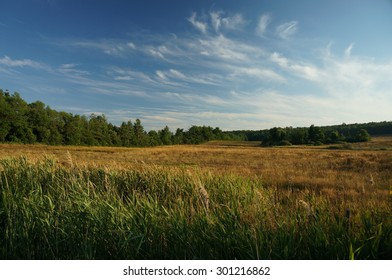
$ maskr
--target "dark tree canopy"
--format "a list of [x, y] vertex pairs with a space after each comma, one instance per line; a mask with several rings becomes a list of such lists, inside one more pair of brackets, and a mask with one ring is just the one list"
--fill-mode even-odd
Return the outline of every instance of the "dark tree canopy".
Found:
[[157, 132], [153, 130], [149, 132], [145, 131], [140, 119], [136, 119], [134, 123], [130, 120], [123, 122], [119, 127], [109, 123], [105, 115], [97, 115], [93, 114], [88, 117], [64, 112], [58, 112], [45, 105], [42, 101], [37, 101], [30, 104], [24, 101], [18, 93], [11, 94], [0, 89], [0, 142], [37, 143], [41, 143], [53, 145], [89, 145], [112, 146], [123, 146], [127, 147], [138, 146], [150, 146], [180, 144], [197, 144], [213, 140], [235, 139], [242, 140], [242, 138], [236, 134], [224, 133], [219, 128], [215, 128], [204, 126], [191, 126], [188, 131], [178, 128], [174, 135], [167, 126]]
[[320, 127], [313, 125], [307, 128], [303, 127], [296, 128], [290, 127], [283, 128], [279, 127], [256, 131], [239, 131], [223, 132], [219, 127], [201, 126], [192, 125], [188, 130], [177, 128], [173, 134], [167, 126], [157, 131], [153, 130], [146, 132], [140, 119], [124, 121], [119, 127], [109, 123], [105, 115], [97, 115], [93, 114], [89, 116], [75, 115], [65, 112], [59, 112], [39, 101], [29, 104], [17, 93], [11, 94], [0, 89], [0, 142], [39, 143], [54, 145], [88, 145], [121, 146], [127, 147], [187, 144], [197, 144], [215, 140], [238, 140], [261, 141], [263, 146], [288, 145], [293, 144], [297, 145], [306, 144], [315, 145], [348, 142], [363, 142], [370, 141], [371, 136], [384, 135], [392, 135], [392, 122], [376, 122], [360, 124], [348, 124]]

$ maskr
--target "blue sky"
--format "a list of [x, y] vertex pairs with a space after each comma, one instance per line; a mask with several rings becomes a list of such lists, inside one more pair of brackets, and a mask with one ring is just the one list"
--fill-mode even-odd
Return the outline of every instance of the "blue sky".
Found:
[[192, 125], [208, 125], [226, 130], [263, 129], [278, 126], [305, 126], [391, 120], [392, 90], [392, 0], [331, 0], [327, 1], [301, 0], [293, 1], [273, 0], [214, 0], [183, 1], [179, 0], [156, 1], [150, 0], [136, 1], [106, 0], [1, 0], [0, 5], [0, 89], [20, 92], [23, 98], [29, 102], [40, 100], [55, 109], [78, 114], [104, 113], [113, 124], [140, 118], [146, 129], [160, 129], [167, 124], [173, 131], [177, 128], [188, 128]]

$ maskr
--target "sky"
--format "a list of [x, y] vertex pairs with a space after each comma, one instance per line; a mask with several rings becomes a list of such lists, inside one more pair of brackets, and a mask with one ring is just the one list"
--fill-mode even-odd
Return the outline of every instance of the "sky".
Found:
[[174, 0], [99, 0], [0, 0], [0, 89], [19, 92], [28, 103], [40, 100], [54, 109], [82, 115], [105, 114], [109, 122], [119, 126], [123, 121], [140, 119], [146, 130], [160, 129], [167, 125], [173, 131], [177, 128], [188, 128], [193, 125], [206, 125], [227, 130], [255, 130], [291, 126], [296, 127], [392, 120], [392, 0], [295, 0], [197, 0], [192, 1]]

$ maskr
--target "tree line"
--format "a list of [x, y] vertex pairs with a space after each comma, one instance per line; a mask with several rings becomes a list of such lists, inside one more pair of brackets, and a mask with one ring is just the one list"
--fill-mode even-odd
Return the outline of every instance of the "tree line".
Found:
[[312, 125], [308, 128], [284, 128], [276, 127], [269, 129], [265, 137], [262, 141], [262, 146], [283, 146], [295, 144], [296, 145], [301, 145], [305, 144], [310, 145], [315, 145], [332, 144], [348, 142], [366, 142], [371, 140], [371, 137], [367, 130], [363, 129], [356, 130], [354, 133], [345, 135], [337, 130], [324, 129], [317, 126]]
[[214, 140], [243, 140], [243, 136], [241, 135], [224, 132], [218, 127], [214, 128], [207, 126], [192, 126], [187, 130], [178, 128], [175, 133], [171, 132], [168, 126], [158, 131], [154, 130], [146, 131], [139, 118], [132, 122], [131, 120], [124, 122], [119, 126], [114, 125], [108, 122], [105, 115], [98, 115], [94, 114], [87, 116], [58, 111], [52, 109], [41, 101], [37, 101], [29, 104], [17, 93], [11, 94], [7, 91], [0, 90], [0, 142], [35, 143], [40, 143], [52, 145], [78, 145], [111, 146], [122, 146], [127, 147], [168, 145], [175, 144], [198, 144]]
[[299, 127], [295, 128], [291, 127], [276, 127], [269, 129], [254, 131], [231, 131], [235, 134], [240, 135], [248, 141], [261, 141], [263, 146], [296, 145], [313, 145], [330, 144], [343, 143], [366, 142], [371, 140], [371, 136], [377, 136], [392, 135], [392, 122], [383, 121], [385, 122], [374, 122], [359, 124], [345, 124], [329, 126], [318, 126], [312, 125], [309, 127]]
[[105, 116], [93, 114], [89, 116], [68, 113], [54, 110], [39, 100], [29, 104], [21, 98], [20, 94], [16, 93], [11, 94], [0, 89], [0, 142], [35, 143], [54, 145], [122, 146], [127, 147], [150, 146], [181, 144], [198, 144], [214, 140], [236, 140], [261, 141], [263, 146], [293, 145], [317, 145], [350, 142], [362, 142], [370, 140], [370, 136], [387, 135], [392, 135], [392, 121], [375, 122], [360, 124], [345, 124], [319, 127], [312, 125], [308, 127], [288, 127], [284, 128], [278, 127], [255, 131], [222, 131], [219, 127], [214, 128], [207, 126], [192, 126], [187, 130], [177, 128], [173, 134], [167, 125], [159, 131], [151, 130], [147, 132], [138, 118], [133, 123], [130, 119], [119, 126], [109, 123]]

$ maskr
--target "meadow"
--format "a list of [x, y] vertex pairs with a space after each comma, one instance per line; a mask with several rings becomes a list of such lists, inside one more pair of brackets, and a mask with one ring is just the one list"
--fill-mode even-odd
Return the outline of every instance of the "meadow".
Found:
[[123, 148], [0, 144], [0, 258], [5, 259], [392, 259], [392, 137], [378, 137], [367, 143], [312, 147], [300, 146], [263, 148], [256, 142], [212, 142], [202, 145], [183, 145], [146, 148]]

